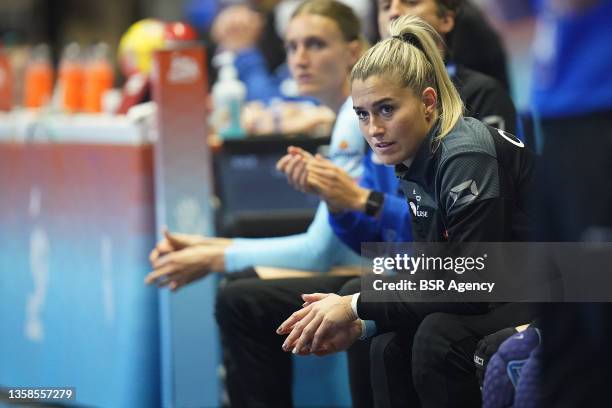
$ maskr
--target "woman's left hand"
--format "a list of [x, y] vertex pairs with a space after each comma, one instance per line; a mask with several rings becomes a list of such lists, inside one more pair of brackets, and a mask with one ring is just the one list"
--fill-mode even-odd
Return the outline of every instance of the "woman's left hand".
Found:
[[286, 174], [289, 184], [299, 191], [306, 193], [310, 193], [313, 191], [308, 188], [307, 181], [308, 173], [306, 167], [309, 161], [313, 159], [313, 156], [308, 152], [298, 147], [292, 146], [288, 146], [288, 153], [279, 160], [276, 165], [276, 169]]
[[306, 165], [307, 177], [307, 186], [318, 194], [320, 198], [325, 201], [332, 212], [345, 211], [359, 211], [364, 212], [366, 204], [370, 191], [360, 186], [346, 171], [329, 160], [317, 154], [314, 159], [310, 160]]
[[[277, 333], [282, 334], [290, 333], [282, 346], [285, 351], [293, 351], [298, 354], [306, 354], [329, 349], [329, 340], [335, 338], [352, 338], [353, 342], [358, 336], [354, 336], [356, 326], [351, 324], [357, 319], [351, 307], [351, 296], [342, 297], [335, 294], [325, 294], [316, 293], [301, 296], [307, 305], [302, 309], [294, 313], [278, 328]], [[333, 352], [338, 350], [329, 350]]]

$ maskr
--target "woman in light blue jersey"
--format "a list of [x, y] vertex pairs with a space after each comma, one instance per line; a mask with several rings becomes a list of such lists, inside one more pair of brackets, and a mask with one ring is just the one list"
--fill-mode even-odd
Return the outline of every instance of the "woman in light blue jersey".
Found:
[[[349, 96], [348, 76], [351, 68], [362, 53], [364, 43], [360, 34], [359, 21], [349, 7], [329, 1], [309, 1], [298, 8], [288, 27], [286, 43], [289, 66], [301, 94], [314, 97], [338, 114], [332, 133], [329, 158], [355, 178], [362, 173], [362, 159], [365, 149]], [[147, 278], [148, 283], [155, 282], [174, 290], [206, 275], [210, 272], [235, 272], [251, 266], [262, 266], [324, 272], [337, 265], [357, 265], [360, 259], [353, 253], [336, 237], [327, 220], [328, 212], [325, 204], [321, 203], [309, 228], [305, 233], [286, 237], [247, 239], [224, 239], [169, 233], [165, 231], [165, 238], [159, 242], [151, 254], [151, 260], [154, 270]], [[289, 174], [299, 170], [299, 161], [286, 160], [279, 162], [279, 169]], [[326, 15], [331, 7], [340, 18], [333, 18]]]
[[[319, 272], [326, 272], [337, 266], [358, 266], [361, 259], [337, 238], [328, 222], [328, 211], [325, 203], [320, 203], [313, 221], [306, 233], [279, 238], [241, 239], [207, 238], [165, 232], [165, 237], [150, 254], [154, 271], [145, 279], [149, 283], [155, 282], [175, 290], [212, 272], [227, 272], [230, 279], [217, 296], [216, 315], [224, 345], [228, 393], [233, 406], [291, 407], [291, 359], [281, 349], [282, 340], [273, 333], [289, 311], [294, 310], [301, 305], [300, 294], [314, 292], [337, 292], [350, 277], [322, 275], [309, 278], [271, 279], [246, 278], [232, 279], [232, 273], [254, 266], [258, 275], [266, 267]], [[321, 103], [334, 111], [337, 117], [332, 133], [329, 158], [355, 178], [361, 175], [365, 143], [361, 135], [350, 97], [349, 76], [351, 69], [362, 53], [365, 42], [361, 37], [359, 20], [350, 7], [333, 0], [310, 0], [301, 4], [290, 21], [286, 36], [286, 46], [289, 66], [301, 94], [317, 98]], [[278, 167], [291, 180], [293, 175], [300, 172], [304, 163], [289, 155], [279, 161]]]

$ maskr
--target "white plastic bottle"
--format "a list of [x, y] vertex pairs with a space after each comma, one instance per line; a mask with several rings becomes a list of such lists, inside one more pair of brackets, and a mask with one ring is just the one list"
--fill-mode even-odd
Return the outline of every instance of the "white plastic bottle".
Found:
[[246, 87], [238, 78], [238, 74], [233, 62], [233, 55], [230, 53], [223, 53], [215, 57], [215, 63], [219, 68], [219, 73], [218, 78], [212, 89], [212, 94], [214, 106], [213, 115], [211, 119], [213, 125], [222, 139], [241, 138], [245, 136], [245, 132], [241, 125], [240, 117], [242, 108], [244, 104], [246, 96]]

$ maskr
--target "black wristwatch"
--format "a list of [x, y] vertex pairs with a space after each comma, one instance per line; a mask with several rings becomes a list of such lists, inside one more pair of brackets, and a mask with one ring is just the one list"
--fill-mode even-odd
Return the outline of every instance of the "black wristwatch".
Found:
[[368, 196], [365, 207], [365, 214], [369, 216], [376, 216], [379, 212], [383, 205], [385, 197], [383, 193], [376, 191], [371, 191]]

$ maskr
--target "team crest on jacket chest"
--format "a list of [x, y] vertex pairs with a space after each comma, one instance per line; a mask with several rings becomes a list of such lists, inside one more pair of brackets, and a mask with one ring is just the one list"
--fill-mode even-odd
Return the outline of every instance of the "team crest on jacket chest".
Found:
[[410, 208], [414, 216], [420, 218], [425, 218], [429, 217], [429, 210], [421, 207], [422, 196], [417, 194], [416, 189], [413, 189], [412, 194], [413, 192], [414, 201], [410, 200], [409, 203]]

